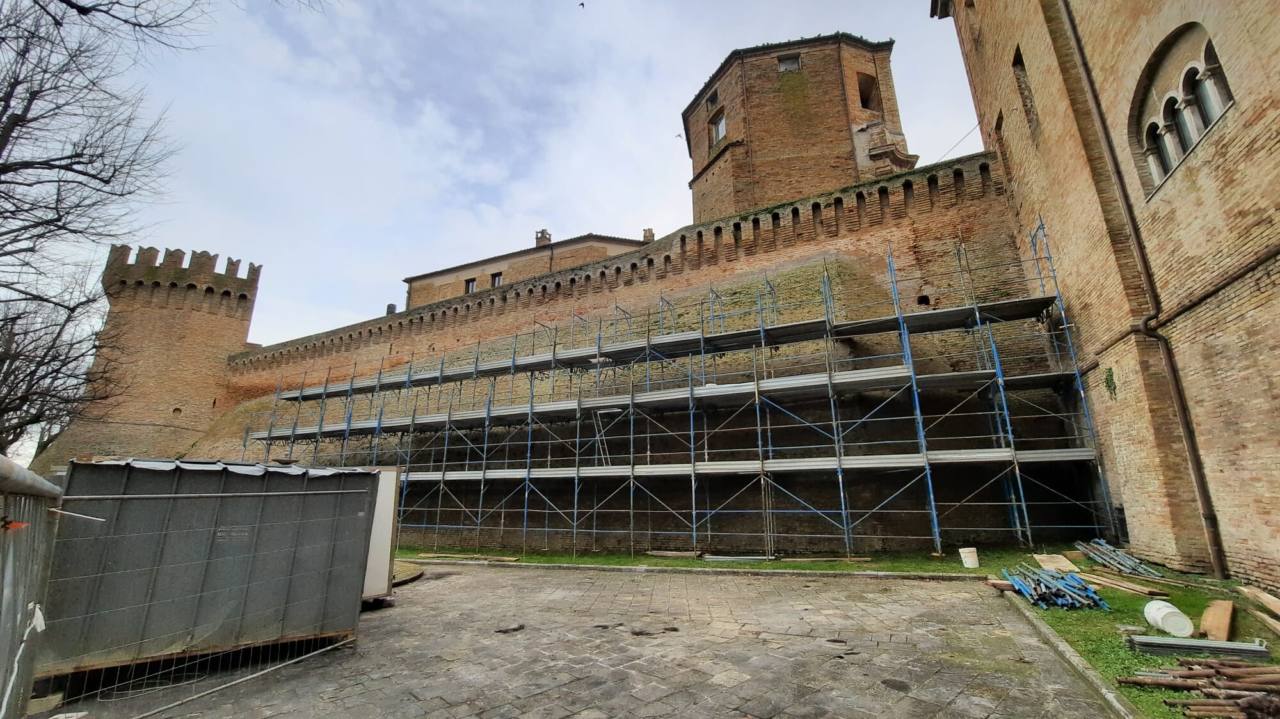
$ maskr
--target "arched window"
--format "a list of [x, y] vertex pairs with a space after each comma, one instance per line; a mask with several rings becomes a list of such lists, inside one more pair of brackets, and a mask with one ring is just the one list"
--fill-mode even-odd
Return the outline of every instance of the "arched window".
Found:
[[1164, 149], [1159, 136], [1159, 125], [1153, 121], [1148, 127], [1144, 135], [1144, 144], [1143, 151], [1150, 173], [1157, 184], [1166, 177], [1172, 165], [1172, 162]]
[[1204, 66], [1197, 78], [1196, 93], [1200, 102], [1206, 125], [1212, 124], [1232, 102], [1232, 96], [1227, 79], [1223, 71], [1215, 48], [1211, 40], [1206, 42], [1203, 54]]
[[1163, 128], [1171, 148], [1178, 158], [1191, 149], [1192, 139], [1184, 126], [1182, 117], [1178, 109], [1178, 102], [1176, 98], [1170, 97], [1165, 101], [1162, 112]]
[[1204, 27], [1197, 23], [1188, 23], [1174, 31], [1159, 44], [1144, 68], [1135, 87], [1128, 121], [1129, 140], [1134, 163], [1145, 191], [1150, 195], [1200, 143], [1203, 138], [1231, 104], [1231, 94], [1216, 50]]

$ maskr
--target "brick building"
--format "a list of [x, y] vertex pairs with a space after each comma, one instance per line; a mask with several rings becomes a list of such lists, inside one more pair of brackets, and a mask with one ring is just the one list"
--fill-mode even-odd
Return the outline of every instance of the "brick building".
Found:
[[[783, 342], [765, 332], [764, 290], [826, 305], [826, 324], [888, 306], [899, 317], [932, 315], [941, 330], [948, 311], [973, 306], [976, 321], [933, 337], [900, 337], [921, 377], [951, 376], [938, 390], [912, 385], [906, 395], [830, 393], [832, 414], [884, 407], [915, 417], [923, 472], [900, 489], [869, 446], [916, 441], [916, 431], [839, 448], [867, 468], [831, 475], [797, 474], [765, 478], [760, 457], [759, 499], [741, 511], [795, 544], [782, 551], [831, 551], [821, 533], [796, 519], [805, 507], [789, 508], [769, 518], [774, 501], [808, 500], [840, 505], [846, 550], [900, 546], [890, 539], [912, 533], [905, 519], [858, 520], [853, 535], [847, 507], [927, 501], [934, 542], [1030, 540], [1030, 525], [1070, 526], [1063, 518], [1026, 516], [1028, 504], [1053, 499], [1035, 486], [1078, 493], [1077, 505], [1107, 508], [1106, 487], [1124, 511], [1137, 552], [1177, 567], [1208, 570], [1220, 554], [1225, 570], [1269, 586], [1277, 586], [1276, 390], [1272, 379], [1278, 340], [1267, 311], [1275, 308], [1275, 21], [1260, 1], [1208, 13], [1188, 2], [1094, 6], [1021, 0], [998, 9], [984, 0], [934, 1], [933, 15], [955, 19], [988, 151], [918, 168], [902, 134], [886, 43], [842, 33], [732, 52], [682, 113], [693, 170], [693, 223], [648, 242], [587, 235], [408, 279], [407, 309], [337, 329], [264, 347], [246, 347], [241, 325], [212, 335], [189, 352], [202, 355], [206, 382], [182, 380], [191, 358], [152, 356], [147, 391], [123, 404], [117, 425], [81, 423], [71, 428], [38, 460], [46, 466], [76, 453], [239, 457], [249, 451], [249, 436], [266, 436], [266, 456], [284, 425], [289, 457], [299, 428], [314, 435], [308, 458], [386, 461], [381, 451], [425, 457], [430, 439], [380, 438], [382, 427], [432, 411], [452, 422], [456, 410], [489, 414], [500, 394], [532, 415], [536, 397], [564, 394], [558, 412], [579, 402], [578, 419], [562, 426], [529, 422], [528, 451], [517, 451], [527, 490], [535, 441], [551, 446], [582, 429], [582, 368], [564, 364], [623, 327], [633, 345], [645, 348], [684, 303], [697, 307], [704, 336], [708, 318], [725, 318], [706, 309], [737, 302], [760, 308], [761, 343]], [[984, 459], [962, 421], [955, 434], [937, 437], [966, 378], [993, 370], [955, 358], [985, 342], [1055, 416], [1019, 416], [989, 439], [1013, 452], [1011, 466]], [[549, 524], [571, 501], [577, 518], [580, 479], [525, 492], [524, 514], [496, 504], [482, 462], [478, 482], [458, 475], [450, 493], [456, 499], [477, 495], [477, 511], [440, 509], [432, 522], [438, 541], [528, 541], [529, 497], [560, 507], [537, 516]], [[706, 457], [689, 459], [694, 495], [644, 485], [641, 500], [688, 512], [695, 529], [743, 491], [697, 478], [698, 461], [709, 459], [712, 434], [690, 427], [688, 446], [705, 442]], [[1019, 302], [1044, 292], [1045, 234], [1031, 232], [1043, 216], [1071, 322], [1055, 308], [993, 328], [989, 302]], [[893, 346], [897, 332], [859, 338], [824, 336], [827, 372], [834, 364], [872, 361]], [[753, 363], [801, 363], [811, 345], [777, 345], [768, 357], [726, 350], [710, 357], [736, 373]], [[764, 447], [763, 430], [733, 427], [736, 415], [712, 406], [689, 414], [748, 438], [719, 450], [732, 454]], [[971, 490], [999, 505], [999, 491], [1018, 496], [1023, 517], [955, 511]], [[645, 546], [661, 546], [680, 524], [653, 524], [653, 514], [635, 515], [635, 469], [625, 481], [633, 497], [630, 529], [614, 528], [634, 549], [636, 516], [649, 520]], [[154, 442], [122, 427], [174, 424], [161, 414], [182, 404], [182, 441]], [[596, 358], [585, 367], [653, 373], [681, 359], [647, 357], [640, 368]], [[1068, 328], [1079, 351], [1082, 372], [1075, 381], [1057, 351]], [[127, 272], [156, 274], [160, 288], [185, 286], [175, 271], [154, 268], [154, 256]], [[447, 473], [460, 465], [421, 463], [443, 498]], [[1088, 467], [1096, 456], [1109, 481], [1090, 495]], [[600, 444], [638, 460], [634, 444], [601, 435]], [[172, 339], [137, 330], [141, 355]], [[793, 416], [816, 422], [826, 399], [795, 408]], [[353, 450], [353, 413], [374, 438]], [[519, 375], [515, 363], [522, 351], [543, 364]], [[444, 395], [444, 374], [471, 373]], [[735, 523], [718, 525], [720, 542], [732, 543]], [[507, 378], [484, 372], [511, 357]], [[1072, 385], [1087, 389], [1088, 406], [1074, 402]], [[112, 319], [135, 312], [113, 298]], [[564, 459], [549, 449], [539, 472]], [[1090, 439], [1089, 408], [1096, 419], [1096, 452]], [[459, 531], [471, 516], [496, 518]], [[1245, 521], [1215, 522], [1213, 510]], [[1005, 397], [986, 386], [983, 401]], [[464, 443], [480, 442], [473, 425]]]
[[1080, 328], [1080, 347], [1113, 497], [1124, 506], [1133, 547], [1146, 556], [1184, 569], [1217, 569], [1274, 586], [1280, 582], [1280, 462], [1277, 309], [1277, 178], [1280, 167], [1280, 17], [1266, 0], [1206, 4], [1192, 1], [1092, 3], [1075, 0], [933, 0], [932, 15], [954, 21], [986, 144], [999, 155], [1015, 223], [1026, 228], [1044, 217], [1060, 261], [1060, 280]]
[[[493, 289], [512, 282], [596, 261], [631, 250], [641, 245], [643, 241], [590, 233], [554, 242], [549, 232], [544, 229], [536, 232], [534, 247], [409, 277], [404, 280], [407, 286], [405, 308], [409, 309], [447, 298], [473, 293], [482, 289]], [[653, 230], [645, 230], [645, 239], [652, 242]]]
[[893, 41], [873, 42], [845, 33], [735, 50], [725, 59], [682, 113], [684, 135], [693, 165], [692, 192], [694, 222], [700, 222], [842, 188], [854, 182], [911, 169], [919, 158], [907, 153], [890, 66]]

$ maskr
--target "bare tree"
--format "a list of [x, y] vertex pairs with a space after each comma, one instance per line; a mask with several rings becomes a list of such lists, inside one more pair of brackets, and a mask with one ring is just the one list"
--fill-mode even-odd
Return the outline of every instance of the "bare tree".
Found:
[[[108, 373], [115, 365], [101, 361], [102, 349], [108, 348], [112, 339], [98, 329], [101, 322], [101, 292], [85, 281], [67, 281], [54, 301], [23, 299], [0, 304], [0, 454], [6, 454], [36, 426], [40, 427], [39, 446], [53, 440], [74, 417], [81, 416], [87, 406], [109, 400], [120, 387]], [[81, 280], [91, 277], [83, 272]]]
[[83, 273], [67, 272], [67, 267], [92, 255], [94, 245], [127, 238], [137, 229], [133, 212], [138, 203], [153, 192], [169, 150], [158, 133], [158, 120], [143, 117], [141, 92], [123, 81], [124, 75], [147, 45], [179, 46], [204, 8], [198, 0], [0, 0], [0, 324], [0, 453], [5, 453], [34, 426], [43, 425], [46, 439], [92, 400], [103, 400], [113, 385], [103, 377], [111, 368], [92, 361], [100, 345], [94, 334], [100, 321], [101, 294]]

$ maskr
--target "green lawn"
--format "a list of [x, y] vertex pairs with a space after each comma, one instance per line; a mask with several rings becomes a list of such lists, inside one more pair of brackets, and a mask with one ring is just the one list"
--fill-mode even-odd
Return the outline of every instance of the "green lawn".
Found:
[[[520, 555], [520, 564], [572, 564], [589, 565], [803, 570], [856, 572], [860, 571], [961, 573], [999, 576], [1001, 567], [1011, 567], [1021, 562], [1036, 565], [1028, 552], [1015, 548], [979, 548], [980, 569], [964, 569], [954, 549], [941, 558], [918, 553], [875, 553], [870, 562], [713, 562], [696, 559], [651, 557], [644, 555], [581, 553], [577, 556], [538, 552]], [[1032, 608], [1109, 682], [1140, 670], [1176, 665], [1175, 658], [1134, 653], [1128, 649], [1118, 627], [1124, 625], [1144, 627], [1143, 633], [1158, 633], [1147, 627], [1142, 611], [1149, 598], [1102, 587], [1099, 592], [1111, 607], [1111, 611]], [[1272, 643], [1280, 640], [1245, 611], [1249, 600], [1231, 591], [1233, 583], [1203, 580], [1204, 589], [1148, 584], [1169, 592], [1168, 600], [1197, 622], [1210, 599], [1229, 598], [1237, 603], [1231, 632], [1233, 640], [1250, 640], [1259, 636]], [[1163, 699], [1193, 696], [1187, 692], [1124, 686], [1119, 691], [1150, 719], [1178, 719], [1183, 713], [1162, 704]], [[399, 558], [414, 559], [422, 552], [462, 554], [481, 559], [487, 556], [518, 556], [515, 552], [401, 546], [397, 549]], [[1202, 578], [1162, 570], [1168, 577], [1198, 582]], [[1096, 565], [1086, 560], [1077, 563], [1086, 572]], [[1070, 547], [1050, 547], [1041, 551], [1059, 552]], [[1130, 577], [1125, 580], [1141, 584], [1141, 579]]]
[[[705, 561], [700, 559], [652, 557], [641, 554], [633, 556], [624, 554], [580, 553], [576, 555], [537, 552], [520, 556], [519, 562], [526, 564], [566, 564], [622, 566], [680, 567], [787, 570], [958, 573], [983, 575], [998, 574], [999, 567], [1012, 566], [1022, 561], [1034, 562], [1025, 551], [1009, 548], [992, 549], [984, 548], [980, 550], [981, 568], [965, 569], [955, 552], [940, 558], [918, 553], [876, 553], [870, 562]], [[467, 555], [481, 560], [487, 556], [518, 556], [518, 552], [447, 548], [420, 548], [401, 545], [398, 550], [398, 558], [415, 559], [421, 552]]]

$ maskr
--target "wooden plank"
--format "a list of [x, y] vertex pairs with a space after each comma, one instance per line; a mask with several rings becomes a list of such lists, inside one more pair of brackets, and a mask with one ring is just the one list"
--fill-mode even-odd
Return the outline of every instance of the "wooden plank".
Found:
[[1272, 631], [1276, 636], [1280, 637], [1280, 621], [1279, 621], [1256, 609], [1246, 606], [1246, 610], [1259, 621]]
[[988, 585], [1001, 591], [1014, 591], [1014, 585], [1010, 582], [998, 579], [989, 579], [984, 582]]
[[1258, 588], [1249, 586], [1241, 586], [1237, 588], [1238, 592], [1263, 606], [1274, 615], [1280, 616], [1280, 599]]
[[1062, 552], [1062, 555], [1072, 562], [1080, 562], [1084, 560], [1085, 556], [1083, 552], [1078, 550], [1069, 550]]
[[1090, 569], [1090, 572], [1103, 574], [1121, 579], [1137, 579], [1147, 582], [1170, 586], [1194, 588], [1200, 590], [1230, 594], [1230, 590], [1216, 585], [1203, 582], [1195, 582], [1163, 577], [1156, 578], [1143, 575], [1123, 574], [1107, 567], [1097, 566]]
[[1042, 568], [1064, 572], [1076, 572], [1080, 569], [1062, 554], [1033, 554], [1033, 556]]
[[1132, 593], [1152, 597], [1168, 597], [1168, 592], [1109, 577], [1084, 573], [1080, 573], [1079, 576], [1089, 582]]
[[1199, 625], [1200, 633], [1209, 639], [1223, 641], [1229, 640], [1230, 630], [1234, 608], [1233, 602], [1229, 600], [1213, 600], [1208, 605], [1201, 616]]

